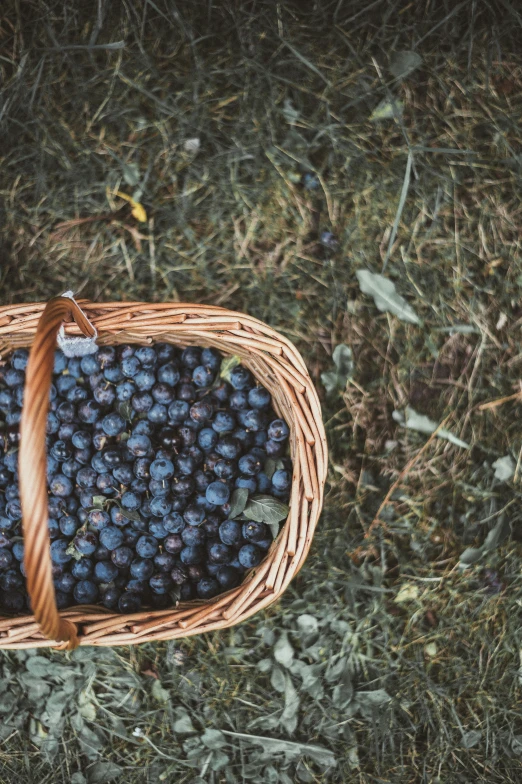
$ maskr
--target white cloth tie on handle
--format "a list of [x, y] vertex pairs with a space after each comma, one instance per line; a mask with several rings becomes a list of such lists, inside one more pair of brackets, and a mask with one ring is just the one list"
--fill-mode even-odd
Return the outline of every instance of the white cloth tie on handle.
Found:
[[[94, 326], [82, 311], [83, 314], [93, 329], [95, 333], [93, 337], [82, 336], [77, 337], [73, 336], [67, 336], [63, 325], [61, 326], [57, 336], [57, 342], [59, 347], [63, 352], [66, 357], [81, 357], [98, 352], [98, 346], [96, 342], [98, 334]], [[72, 291], [67, 291], [60, 296], [67, 297], [73, 300], [78, 307]]]

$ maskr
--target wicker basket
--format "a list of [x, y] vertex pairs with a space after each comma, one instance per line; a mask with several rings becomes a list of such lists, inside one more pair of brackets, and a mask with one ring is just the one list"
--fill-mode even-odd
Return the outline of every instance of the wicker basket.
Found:
[[277, 413], [289, 423], [293, 478], [289, 516], [262, 563], [248, 572], [242, 584], [211, 601], [188, 601], [168, 610], [154, 610], [125, 615], [94, 606], [74, 607], [59, 613], [56, 607], [49, 548], [45, 440], [49, 393], [57, 332], [64, 322], [67, 335], [93, 335], [92, 327], [72, 299], [58, 297], [47, 303], [0, 307], [0, 350], [3, 355], [17, 347], [31, 346], [24, 399], [19, 456], [19, 472], [27, 580], [34, 616], [0, 618], [0, 649], [18, 649], [36, 647], [73, 648], [79, 645], [122, 645], [177, 638], [232, 626], [277, 600], [305, 561], [321, 509], [327, 464], [327, 448], [319, 401], [301, 356], [291, 342], [257, 319], [218, 307], [173, 303], [91, 303], [82, 301], [80, 305], [98, 332], [100, 344], [169, 342], [180, 346], [195, 345], [211, 346], [226, 354], [236, 354], [271, 393]]

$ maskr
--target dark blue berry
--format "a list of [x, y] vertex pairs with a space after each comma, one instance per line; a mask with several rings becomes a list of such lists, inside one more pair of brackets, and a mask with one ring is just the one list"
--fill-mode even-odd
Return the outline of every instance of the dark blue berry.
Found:
[[288, 426], [284, 420], [280, 419], [276, 419], [269, 424], [268, 429], [268, 437], [273, 441], [280, 442], [284, 441], [288, 438], [289, 434], [289, 430]]
[[218, 482], [213, 482], [207, 487], [205, 495], [208, 502], [220, 506], [228, 502], [230, 495], [230, 490], [228, 486], [222, 482], [216, 481]]
[[246, 544], [239, 549], [238, 556], [239, 563], [245, 568], [248, 569], [255, 567], [261, 562], [262, 556], [262, 551], [253, 544]]
[[222, 542], [227, 545], [238, 545], [241, 541], [242, 535], [240, 522], [230, 520], [226, 520], [219, 526], [219, 536]]
[[150, 535], [144, 535], [139, 538], [136, 544], [136, 551], [137, 555], [143, 558], [153, 558], [158, 550], [158, 542], [156, 538]]
[[210, 599], [216, 596], [220, 591], [220, 586], [217, 580], [211, 577], [203, 577], [197, 584], [196, 588], [198, 597], [201, 599]]
[[118, 568], [110, 561], [104, 560], [96, 562], [94, 569], [94, 581], [97, 583], [111, 583], [119, 574]]

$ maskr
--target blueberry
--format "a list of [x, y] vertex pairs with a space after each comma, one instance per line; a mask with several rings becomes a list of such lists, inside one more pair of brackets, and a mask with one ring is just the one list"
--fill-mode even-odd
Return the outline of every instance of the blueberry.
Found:
[[244, 568], [249, 569], [255, 567], [261, 562], [262, 556], [262, 551], [253, 544], [247, 544], [242, 546], [238, 553], [238, 558], [239, 562]]
[[175, 554], [179, 553], [183, 548], [183, 542], [179, 533], [170, 533], [165, 539], [163, 544], [164, 548], [168, 553]]
[[99, 348], [97, 354], [97, 359], [99, 366], [103, 369], [111, 366], [115, 364], [116, 360], [116, 350], [114, 346], [110, 345], [106, 345]]
[[121, 415], [116, 412], [113, 412], [105, 416], [102, 422], [102, 426], [105, 433], [109, 436], [113, 437], [121, 434], [125, 429], [125, 421]]
[[97, 583], [111, 583], [119, 574], [118, 568], [110, 561], [104, 560], [96, 563], [94, 569], [94, 581]]
[[247, 489], [251, 493], [255, 493], [257, 489], [257, 483], [255, 478], [251, 477], [243, 476], [239, 476], [235, 481], [235, 488], [243, 488]]
[[236, 423], [234, 415], [230, 412], [222, 411], [218, 411], [215, 416], [212, 422], [212, 428], [219, 434], [228, 433], [234, 430]]
[[234, 588], [240, 583], [241, 577], [237, 570], [232, 565], [225, 565], [220, 567], [216, 574], [216, 578], [220, 586], [224, 590], [228, 590]]
[[96, 471], [92, 467], [84, 466], [77, 471], [76, 477], [76, 481], [78, 485], [82, 488], [89, 488], [95, 486], [98, 475]]
[[78, 582], [74, 589], [74, 598], [78, 604], [94, 604], [98, 598], [98, 587], [90, 580], [86, 579]]
[[155, 538], [159, 540], [164, 539], [168, 535], [168, 531], [163, 525], [162, 521], [152, 519], [149, 523], [148, 530], [151, 535]]
[[113, 469], [113, 475], [116, 481], [123, 485], [130, 485], [134, 478], [134, 474], [131, 465], [127, 464], [124, 464]]
[[144, 535], [139, 538], [136, 544], [136, 551], [137, 555], [143, 558], [153, 558], [158, 550], [158, 542], [156, 538], [150, 535]]
[[76, 584], [76, 580], [71, 573], [66, 572], [55, 579], [54, 584], [56, 589], [63, 592], [63, 593], [68, 594], [73, 591]]
[[158, 403], [154, 403], [148, 412], [147, 417], [151, 423], [156, 425], [160, 424], [164, 424], [167, 422], [168, 418], [167, 410], [166, 406]]
[[63, 539], [57, 539], [52, 542], [50, 547], [51, 557], [52, 561], [57, 564], [64, 564], [68, 562], [72, 559], [72, 555], [66, 551], [69, 544], [67, 540]]
[[128, 592], [121, 595], [118, 601], [118, 608], [121, 613], [128, 614], [136, 613], [140, 611], [142, 603], [141, 598], [138, 593]]
[[220, 591], [220, 586], [217, 580], [211, 577], [203, 577], [197, 584], [196, 588], [197, 592], [198, 598], [203, 599], [210, 599], [216, 596]]
[[284, 442], [280, 442], [270, 439], [266, 441], [265, 447], [266, 453], [268, 457], [280, 457], [284, 454], [285, 448]]
[[253, 432], [257, 432], [264, 429], [266, 425], [266, 413], [258, 409], [250, 409], [250, 410], [238, 412], [238, 419], [241, 425], [248, 430]]
[[58, 474], [51, 478], [50, 485], [50, 489], [53, 494], [59, 497], [66, 497], [72, 494], [73, 486], [69, 478], [68, 478], [62, 474]]
[[71, 458], [72, 454], [72, 450], [68, 444], [62, 440], [57, 440], [53, 445], [51, 449], [51, 456], [60, 463], [66, 460]]
[[[239, 441], [235, 438], [226, 434], [220, 438], [216, 446], [215, 450], [221, 457], [229, 459], [236, 459], [239, 455], [241, 451], [241, 446]], [[208, 458], [207, 463], [208, 465]]]
[[174, 556], [168, 553], [164, 552], [162, 553], [158, 553], [154, 558], [154, 566], [158, 572], [170, 572], [175, 565], [175, 560]]
[[197, 366], [201, 364], [201, 350], [197, 347], [190, 346], [184, 349], [181, 356], [181, 361], [182, 365], [183, 365], [193, 371]]
[[14, 557], [17, 561], [22, 562], [24, 558], [24, 546], [22, 542], [15, 542], [12, 547], [12, 553]]
[[226, 403], [228, 400], [232, 390], [231, 385], [224, 381], [212, 389], [212, 397], [220, 403]]
[[200, 564], [204, 561], [205, 553], [204, 548], [200, 546], [184, 546], [180, 553], [180, 558], [182, 562], [187, 565], [194, 564]]
[[12, 554], [9, 550], [1, 548], [0, 551], [0, 570], [8, 569], [12, 566], [14, 559]]
[[116, 393], [116, 398], [121, 402], [128, 402], [137, 391], [135, 386], [132, 382], [128, 381], [122, 381], [121, 383], [117, 384], [115, 389]]
[[100, 531], [100, 543], [110, 551], [114, 550], [123, 544], [124, 535], [120, 528], [114, 525], [109, 524]]
[[126, 378], [133, 378], [138, 372], [141, 368], [141, 364], [139, 360], [136, 356], [131, 356], [124, 359], [121, 363], [121, 370], [123, 374]]
[[[96, 387], [93, 394], [95, 401], [101, 406], [105, 408], [111, 407], [113, 405], [116, 398], [116, 392], [113, 386], [109, 384], [104, 385], [100, 385]], [[111, 435], [110, 432], [106, 434]]]
[[84, 375], [89, 376], [100, 371], [100, 366], [97, 360], [97, 354], [90, 354], [81, 358], [80, 366], [81, 370]]
[[211, 370], [216, 371], [220, 369], [222, 358], [218, 351], [209, 347], [207, 347], [202, 349], [201, 356], [201, 364], [205, 366], [210, 368]]
[[154, 564], [151, 559], [135, 558], [130, 567], [130, 573], [133, 578], [140, 580], [148, 580], [154, 572]]
[[172, 512], [163, 518], [163, 525], [166, 530], [170, 533], [180, 533], [185, 526], [185, 522], [182, 516], [177, 512]]
[[170, 460], [164, 459], [157, 459], [152, 462], [150, 466], [150, 472], [151, 478], [159, 481], [169, 479], [174, 476], [174, 465]]
[[216, 481], [218, 482], [213, 482], [207, 487], [205, 495], [208, 502], [220, 506], [223, 504], [227, 503], [230, 497], [230, 490], [228, 486], [222, 482]]
[[[57, 539], [61, 534], [58, 521], [57, 519], [49, 517], [48, 520], [48, 528], [49, 536], [51, 540]], [[3, 527], [1, 523], [0, 521], [0, 527]]]
[[219, 438], [217, 432], [212, 428], [204, 428], [198, 432], [197, 441], [200, 448], [206, 451], [213, 449], [217, 443]]
[[94, 553], [98, 544], [98, 539], [95, 533], [88, 531], [81, 534], [77, 534], [74, 540], [74, 545], [77, 551], [82, 555], [90, 555]]
[[260, 387], [255, 387], [249, 390], [248, 395], [248, 401], [250, 406], [254, 409], [263, 409], [268, 407], [271, 403], [271, 396], [267, 389], [263, 387], [259, 386]]
[[225, 564], [229, 563], [232, 559], [232, 549], [227, 545], [221, 542], [218, 542], [213, 544], [209, 547], [208, 552], [209, 558], [212, 562], [220, 564]]
[[214, 380], [215, 375], [211, 368], [207, 366], [200, 365], [193, 370], [192, 378], [194, 383], [196, 387], [201, 388], [206, 388], [211, 386]]
[[135, 511], [139, 509], [141, 504], [141, 498], [136, 492], [132, 491], [126, 491], [121, 497], [121, 504], [124, 509], [131, 511]]
[[240, 472], [245, 475], [250, 476], [255, 476], [262, 470], [263, 466], [263, 462], [256, 456], [250, 453], [245, 455], [240, 458], [238, 464]]
[[273, 441], [280, 442], [284, 441], [288, 438], [289, 434], [289, 430], [288, 426], [284, 420], [280, 419], [276, 419], [269, 424], [268, 431], [268, 437]]
[[21, 509], [21, 505], [19, 499], [13, 499], [6, 504], [6, 514], [9, 519], [13, 521], [17, 521], [21, 519], [22, 514]]
[[20, 589], [24, 587], [24, 581], [22, 576], [18, 570], [10, 569], [0, 574], [0, 588], [4, 591], [9, 592]]
[[208, 537], [212, 537], [215, 539], [217, 539], [219, 532], [219, 527], [221, 523], [220, 516], [212, 514], [208, 514], [206, 520], [201, 524], [206, 532]]
[[11, 362], [14, 369], [21, 371], [25, 371], [28, 363], [29, 351], [25, 348], [17, 348], [13, 353], [11, 357]]
[[157, 594], [166, 594], [172, 586], [172, 580], [169, 574], [165, 573], [159, 573], [152, 576], [149, 581], [149, 584], [152, 591]]
[[190, 409], [189, 403], [183, 400], [176, 400], [169, 406], [168, 411], [168, 415], [171, 422], [175, 424], [181, 424], [188, 417]]
[[291, 485], [291, 475], [289, 471], [283, 470], [276, 470], [273, 475], [271, 482], [273, 489], [279, 491], [284, 491], [289, 489]]
[[233, 368], [230, 374], [230, 383], [234, 389], [239, 390], [248, 389], [253, 386], [254, 381], [252, 375], [248, 369], [240, 365]]
[[175, 359], [176, 355], [176, 348], [172, 344], [164, 342], [159, 342], [154, 345], [154, 349], [156, 353], [159, 362], [168, 362]]
[[121, 591], [117, 588], [112, 586], [108, 586], [106, 590], [102, 594], [101, 599], [103, 606], [109, 609], [116, 609], [118, 606], [118, 602], [121, 596]]
[[156, 382], [156, 378], [152, 370], [142, 369], [135, 375], [133, 380], [137, 388], [141, 392], [149, 392], [153, 387]]
[[79, 527], [79, 521], [74, 517], [67, 515], [60, 517], [59, 526], [61, 531], [64, 536], [70, 537], [74, 536]]
[[77, 561], [75, 561], [71, 568], [71, 572], [75, 579], [80, 580], [88, 579], [93, 573], [93, 565], [92, 561], [88, 558], [84, 557]]
[[60, 427], [58, 432], [58, 436], [59, 440], [68, 441], [72, 439], [73, 434], [76, 429], [76, 425], [73, 423], [63, 423]]
[[181, 533], [181, 539], [185, 545], [193, 546], [200, 545], [204, 544], [206, 536], [204, 529], [200, 528], [199, 526], [195, 526], [187, 525]]
[[8, 368], [4, 375], [4, 381], [7, 386], [12, 388], [24, 384], [25, 380], [25, 374], [21, 371], [14, 368]]
[[192, 383], [188, 382], [180, 383], [177, 389], [177, 396], [179, 400], [189, 403], [194, 401], [196, 397], [196, 391], [195, 387]]
[[176, 366], [172, 363], [168, 363], [163, 365], [158, 369], [157, 374], [158, 381], [163, 384], [173, 387], [179, 382], [180, 378], [180, 374]]
[[134, 354], [144, 368], [152, 368], [156, 365], [158, 360], [156, 352], [153, 347], [149, 346], [141, 346], [136, 349]]
[[152, 396], [146, 391], [140, 391], [132, 396], [131, 401], [131, 405], [134, 411], [139, 414], [146, 413], [150, 410], [154, 402]]
[[256, 482], [257, 486], [256, 489], [258, 493], [262, 494], [266, 494], [271, 488], [271, 480], [264, 472], [260, 472], [256, 478]]
[[242, 535], [240, 522], [231, 520], [226, 520], [219, 526], [219, 536], [222, 542], [227, 545], [240, 545]]
[[243, 538], [249, 542], [253, 542], [262, 541], [270, 536], [270, 530], [263, 522], [248, 521], [242, 524], [242, 532]]
[[151, 448], [151, 440], [147, 435], [133, 434], [127, 441], [127, 447], [135, 457], [145, 457]]
[[225, 480], [230, 479], [237, 475], [237, 465], [235, 461], [222, 458], [223, 459], [218, 460], [215, 466], [214, 471], [215, 475], [219, 478]]
[[190, 582], [184, 582], [180, 587], [180, 601], [189, 601], [196, 598], [196, 589], [194, 585]]
[[22, 611], [25, 605], [25, 601], [23, 593], [17, 590], [15, 590], [8, 593], [4, 593], [0, 598], [0, 602], [4, 610], [13, 613], [18, 613]]
[[213, 412], [213, 406], [206, 400], [201, 400], [196, 402], [191, 406], [190, 411], [190, 418], [196, 422], [201, 424], [208, 422], [212, 418]]
[[235, 390], [231, 395], [229, 401], [230, 408], [235, 411], [240, 411], [249, 409], [249, 400], [248, 393], [244, 390]]
[[133, 552], [129, 547], [124, 545], [117, 548], [111, 551], [111, 559], [115, 566], [119, 568], [128, 568], [132, 561], [134, 556]]
[[100, 412], [100, 407], [98, 403], [93, 400], [88, 400], [81, 403], [78, 407], [78, 419], [85, 424], [93, 424], [98, 420]]

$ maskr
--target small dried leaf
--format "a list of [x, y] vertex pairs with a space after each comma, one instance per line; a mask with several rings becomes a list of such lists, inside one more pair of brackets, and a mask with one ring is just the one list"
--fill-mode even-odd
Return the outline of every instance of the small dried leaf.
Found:
[[116, 191], [115, 195], [128, 202], [131, 206], [131, 214], [140, 222], [147, 222], [147, 215], [145, 210], [143, 206], [140, 202], [136, 201], [130, 196], [120, 191]]
[[409, 50], [405, 50], [405, 51], [393, 53], [390, 58], [389, 69], [393, 76], [397, 78], [403, 78], [405, 77], [417, 69], [422, 63], [422, 57], [416, 52]]
[[403, 112], [403, 102], [397, 99], [391, 98], [392, 99], [385, 98], [379, 103], [370, 116], [370, 122], [374, 122], [401, 117]]
[[220, 377], [226, 381], [230, 382], [230, 374], [233, 369], [241, 363], [241, 359], [238, 355], [235, 355], [224, 358], [221, 363], [220, 373]]
[[495, 470], [495, 478], [501, 481], [509, 481], [514, 475], [516, 466], [514, 461], [510, 455], [506, 455], [505, 457], [499, 458], [491, 465]]
[[371, 273], [370, 271], [362, 269], [355, 272], [362, 292], [373, 297], [376, 307], [382, 312], [390, 312], [403, 321], [414, 324], [420, 325], [421, 321], [415, 312], [402, 296], [397, 293], [395, 284], [387, 278], [379, 274]]
[[[412, 408], [407, 406], [403, 412], [395, 411], [392, 414], [392, 418], [399, 424], [408, 429], [427, 434], [431, 434], [437, 429], [438, 424], [426, 416], [419, 414]], [[445, 428], [441, 428], [437, 433], [437, 437], [447, 440], [459, 447], [470, 449], [470, 445], [462, 440], [458, 438]]]

